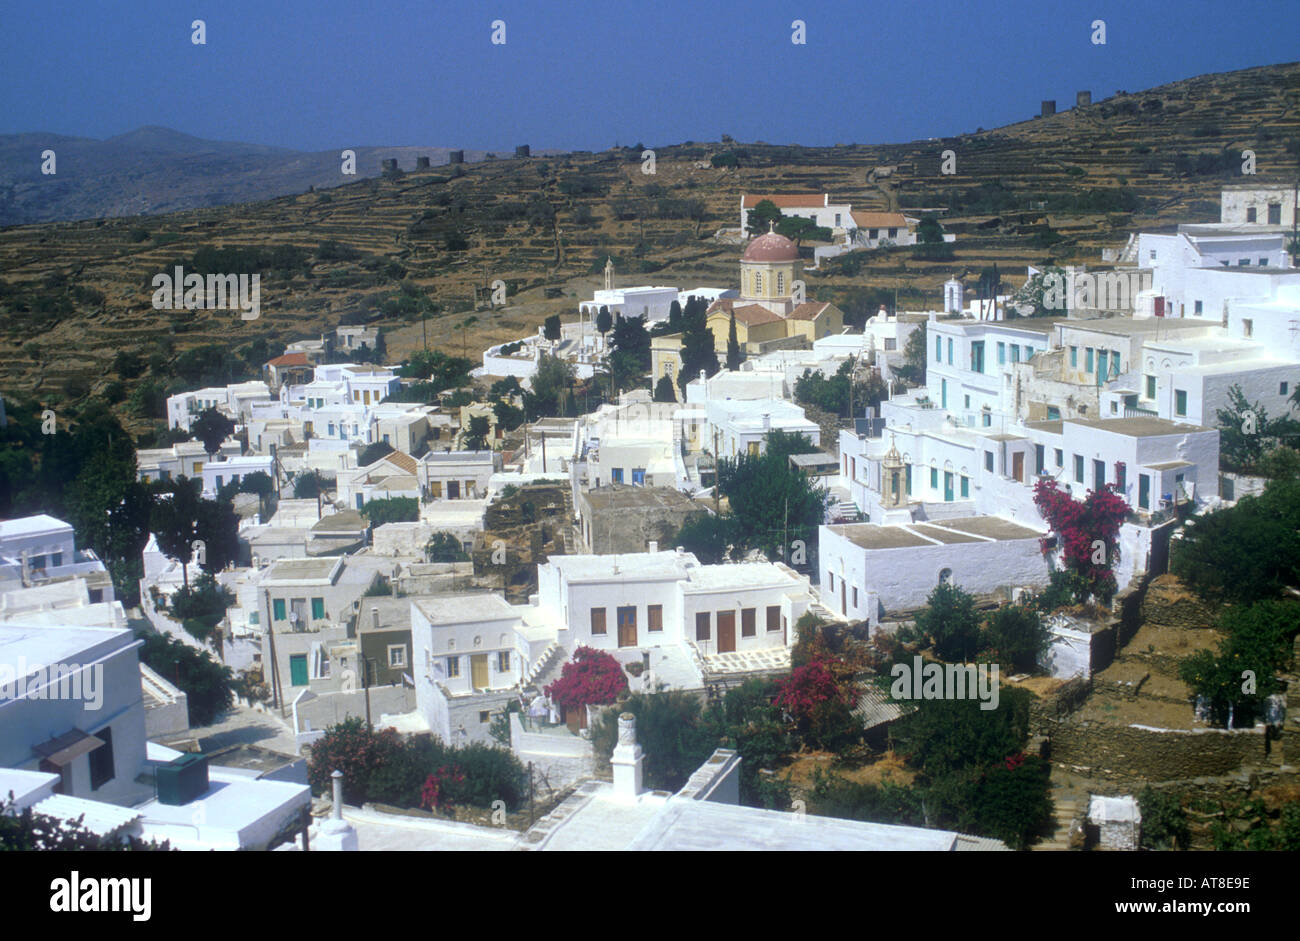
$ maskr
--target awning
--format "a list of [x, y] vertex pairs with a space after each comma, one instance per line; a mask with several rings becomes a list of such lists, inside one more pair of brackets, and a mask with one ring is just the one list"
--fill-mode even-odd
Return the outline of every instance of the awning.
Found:
[[52, 764], [60, 768], [69, 765], [79, 757], [92, 751], [105, 744], [103, 740], [75, 728], [70, 731], [39, 745], [33, 747], [33, 751]]

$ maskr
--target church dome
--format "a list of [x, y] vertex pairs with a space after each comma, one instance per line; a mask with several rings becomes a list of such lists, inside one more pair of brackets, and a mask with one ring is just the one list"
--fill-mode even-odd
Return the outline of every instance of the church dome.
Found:
[[797, 260], [799, 256], [797, 247], [793, 241], [774, 232], [770, 232], [752, 239], [742, 256], [742, 262], [787, 262]]

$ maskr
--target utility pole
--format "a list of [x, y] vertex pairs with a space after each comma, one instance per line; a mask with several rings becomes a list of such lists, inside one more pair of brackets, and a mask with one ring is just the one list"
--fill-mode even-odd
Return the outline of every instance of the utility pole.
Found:
[[282, 712], [282, 717], [285, 716], [285, 706], [281, 692], [279, 673], [274, 640], [273, 623], [273, 612], [268, 590], [264, 590], [264, 597], [266, 601], [267, 631], [270, 650], [272, 691], [273, 695], [273, 706], [279, 707]]
[[720, 513], [719, 499], [720, 489], [719, 485], [720, 459], [718, 452], [718, 433], [716, 425], [713, 430], [713, 447], [715, 466], [714, 499], [715, 509], [715, 515]]

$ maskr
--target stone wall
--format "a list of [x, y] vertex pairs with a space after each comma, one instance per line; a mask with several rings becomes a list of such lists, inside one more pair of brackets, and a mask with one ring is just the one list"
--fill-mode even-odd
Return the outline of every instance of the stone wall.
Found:
[[1161, 626], [1201, 629], [1210, 628], [1214, 625], [1216, 618], [1212, 607], [1202, 602], [1174, 575], [1163, 575], [1151, 580], [1141, 604], [1141, 619], [1143, 623]]
[[1149, 782], [1190, 779], [1232, 774], [1244, 765], [1275, 765], [1281, 762], [1281, 751], [1276, 742], [1267, 742], [1264, 727], [1230, 731], [1214, 729], [1166, 730], [1133, 725], [1121, 726], [1068, 720], [1058, 723], [1048, 722], [1052, 763], [1080, 774], [1122, 785], [1140, 786]]

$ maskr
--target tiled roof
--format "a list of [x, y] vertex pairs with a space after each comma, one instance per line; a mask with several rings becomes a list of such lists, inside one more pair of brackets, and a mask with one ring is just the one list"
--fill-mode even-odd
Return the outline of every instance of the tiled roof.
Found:
[[[744, 306], [730, 308], [737, 322], [742, 323], [749, 327], [757, 326], [782, 320], [782, 318], [768, 309], [756, 304], [749, 304]], [[725, 312], [725, 311], [715, 312], [715, 316]]]
[[797, 306], [789, 315], [787, 319], [803, 320], [813, 320], [822, 314], [825, 310], [831, 306], [829, 303], [808, 301]]
[[859, 228], [907, 228], [906, 218], [900, 213], [876, 211], [851, 211], [851, 216]]
[[279, 367], [282, 366], [304, 366], [309, 364], [305, 353], [299, 352], [285, 354], [268, 361], [267, 365]]
[[818, 193], [803, 193], [801, 194], [775, 195], [744, 195], [743, 200], [743, 208], [752, 209], [765, 200], [770, 201], [779, 208], [823, 207], [826, 203], [826, 194]]

